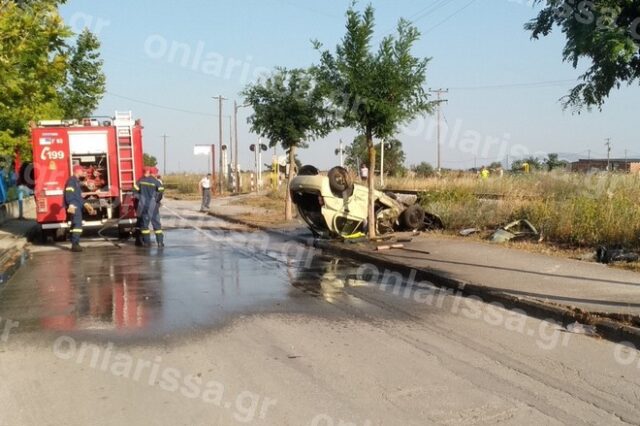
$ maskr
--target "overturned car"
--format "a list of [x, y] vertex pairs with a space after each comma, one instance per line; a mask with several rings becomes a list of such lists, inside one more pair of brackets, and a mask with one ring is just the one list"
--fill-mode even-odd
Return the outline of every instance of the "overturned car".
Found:
[[[299, 213], [316, 237], [332, 238], [339, 237], [347, 238], [363, 235], [368, 230], [367, 216], [369, 191], [367, 187], [354, 183], [348, 171], [341, 167], [333, 167], [326, 176], [320, 175], [316, 167], [306, 165], [301, 168], [298, 175], [292, 181], [290, 189], [293, 202], [297, 207]], [[415, 198], [402, 200], [395, 194], [386, 192], [374, 191], [374, 200], [377, 234], [385, 234], [397, 231], [430, 230], [444, 228], [442, 221], [438, 216], [427, 212], [416, 202]]]

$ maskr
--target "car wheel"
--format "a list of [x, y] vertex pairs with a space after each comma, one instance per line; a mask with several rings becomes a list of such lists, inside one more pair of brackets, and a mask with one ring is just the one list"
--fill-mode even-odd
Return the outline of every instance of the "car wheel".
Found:
[[424, 223], [423, 228], [427, 230], [441, 230], [445, 229], [444, 223], [438, 215], [430, 213], [426, 213], [423, 223]]
[[298, 172], [299, 177], [300, 176], [315, 176], [319, 174], [319, 170], [315, 167], [311, 165], [303, 165]]
[[329, 170], [328, 174], [329, 184], [332, 191], [337, 194], [343, 194], [346, 192], [352, 192], [354, 184], [350, 174], [345, 168], [338, 166]]
[[425, 218], [425, 211], [420, 205], [415, 204], [408, 207], [400, 216], [400, 223], [405, 229], [409, 230], [413, 230], [420, 229], [423, 225]]

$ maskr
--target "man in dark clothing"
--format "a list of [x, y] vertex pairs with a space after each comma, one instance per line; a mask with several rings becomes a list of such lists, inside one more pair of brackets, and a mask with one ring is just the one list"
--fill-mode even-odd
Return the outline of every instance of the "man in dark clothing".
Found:
[[[139, 180], [134, 186], [134, 190], [138, 198], [138, 215], [140, 218], [140, 232], [142, 245], [146, 247], [150, 246], [150, 236], [151, 232], [149, 226], [159, 198], [164, 189], [159, 181], [153, 176], [151, 167], [145, 167], [144, 172], [144, 177]], [[162, 230], [158, 229], [156, 233], [156, 239], [159, 245], [163, 244], [163, 237]]]
[[82, 195], [82, 190], [80, 180], [85, 174], [84, 169], [79, 165], [75, 165], [73, 168], [73, 174], [70, 176], [65, 185], [64, 206], [71, 220], [71, 230], [70, 228], [72, 246], [71, 250], [74, 252], [81, 252], [82, 248], [79, 244], [82, 231], [82, 212], [84, 204], [84, 199]]
[[151, 220], [151, 224], [154, 230], [156, 240], [158, 247], [164, 247], [164, 235], [160, 218], [160, 212], [159, 212], [164, 193], [164, 188], [163, 183], [159, 175], [159, 170], [154, 166], [151, 171], [152, 176], [155, 178], [160, 185], [158, 188], [158, 192], [156, 196], [156, 200], [152, 214]]

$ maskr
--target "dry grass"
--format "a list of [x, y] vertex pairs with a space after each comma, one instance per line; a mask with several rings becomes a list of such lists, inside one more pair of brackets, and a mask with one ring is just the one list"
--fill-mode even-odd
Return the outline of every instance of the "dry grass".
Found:
[[547, 241], [574, 247], [593, 247], [601, 244], [637, 247], [640, 233], [640, 210], [637, 205], [640, 200], [640, 178], [636, 175], [583, 175], [560, 173], [544, 173], [529, 175], [497, 177], [484, 181], [473, 176], [462, 176], [422, 179], [398, 179], [389, 181], [387, 188], [425, 191], [421, 201], [426, 208], [442, 216], [448, 228], [457, 229], [472, 227], [484, 229], [492, 229], [513, 220], [525, 218], [533, 222], [542, 232]]
[[[173, 198], [184, 200], [200, 199], [199, 182], [203, 176], [200, 174], [170, 174], [162, 178], [167, 192], [167, 195]], [[241, 193], [248, 193], [251, 189], [251, 173], [241, 173], [241, 182], [242, 184]], [[268, 174], [265, 174], [265, 183], [267, 180]]]

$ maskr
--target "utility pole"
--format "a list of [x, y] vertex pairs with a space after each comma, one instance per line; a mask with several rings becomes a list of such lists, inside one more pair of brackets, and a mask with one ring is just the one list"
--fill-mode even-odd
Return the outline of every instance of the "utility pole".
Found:
[[439, 175], [441, 171], [441, 108], [441, 103], [449, 101], [445, 99], [442, 99], [442, 95], [448, 93], [449, 89], [438, 89], [428, 91], [436, 94], [437, 98], [436, 102], [437, 106], [437, 168]]
[[219, 187], [220, 195], [222, 195], [224, 186], [224, 175], [222, 159], [223, 132], [223, 101], [228, 99], [220, 95], [212, 98], [218, 100], [219, 102], [219, 151], [218, 149], [219, 155]]
[[384, 187], [384, 160], [385, 146], [385, 142], [384, 138], [381, 142], [381, 147], [380, 168], [380, 184], [383, 189]]
[[168, 137], [166, 134], [162, 135], [163, 143], [163, 176], [166, 176], [167, 172], [167, 139]]
[[238, 142], [238, 122], [237, 118], [239, 109], [250, 106], [249, 104], [239, 105], [237, 103], [234, 99], [234, 132], [235, 136], [234, 147], [234, 152], [233, 156], [235, 176], [235, 182], [236, 186], [235, 189], [238, 194], [241, 190], [240, 185], [240, 174], [238, 162], [239, 155]]
[[605, 145], [607, 148], [607, 172], [611, 171], [610, 170], [610, 162], [611, 144], [611, 138], [607, 138], [605, 139], [606, 141]]
[[339, 155], [340, 166], [343, 167], [344, 167], [344, 154], [343, 141], [341, 138], [339, 141], [339, 147], [336, 153]]

